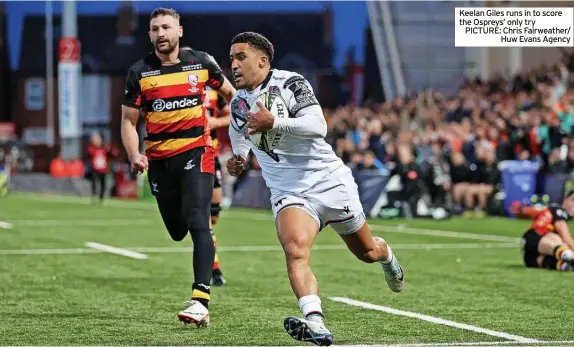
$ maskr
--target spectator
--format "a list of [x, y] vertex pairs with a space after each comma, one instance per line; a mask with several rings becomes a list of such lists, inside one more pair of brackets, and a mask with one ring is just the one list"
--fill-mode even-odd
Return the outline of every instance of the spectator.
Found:
[[105, 145], [101, 136], [99, 133], [94, 132], [91, 137], [90, 144], [88, 148], [90, 175], [92, 186], [92, 194], [94, 198], [97, 194], [97, 183], [100, 187], [99, 196], [100, 203], [103, 201], [106, 189], [106, 177], [110, 167], [109, 163], [110, 157], [117, 157], [119, 153], [116, 149], [114, 149], [109, 145]]
[[[467, 215], [471, 215], [470, 214], [474, 208], [474, 215], [480, 217], [484, 216], [487, 209], [488, 200], [499, 187], [501, 180], [501, 176], [497, 166], [494, 149], [488, 144], [484, 143], [484, 144], [476, 148], [478, 163], [474, 182], [469, 185], [466, 194], [465, 206], [467, 210]], [[474, 205], [478, 202], [478, 206]]]
[[[500, 178], [497, 163], [504, 160], [539, 160], [547, 172], [567, 172], [574, 171], [574, 129], [574, 85], [571, 80], [574, 63], [574, 50], [564, 49], [562, 62], [555, 65], [524, 71], [508, 79], [500, 75], [486, 82], [478, 78], [465, 80], [457, 94], [450, 96], [431, 90], [419, 91], [408, 97], [400, 97], [381, 104], [368, 104], [363, 107], [346, 106], [326, 111], [329, 128], [328, 140], [347, 164], [357, 170], [380, 168], [379, 161], [389, 171], [400, 176], [406, 187], [403, 199], [410, 187], [419, 186], [418, 191], [428, 191], [433, 204], [452, 203], [458, 212], [466, 210], [481, 216], [486, 209], [492, 196], [500, 189]], [[408, 177], [417, 173], [416, 186]]]

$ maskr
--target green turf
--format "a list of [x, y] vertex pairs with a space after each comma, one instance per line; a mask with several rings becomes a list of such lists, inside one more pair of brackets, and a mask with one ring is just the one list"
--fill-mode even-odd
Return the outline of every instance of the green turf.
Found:
[[[178, 323], [175, 315], [189, 295], [192, 280], [191, 253], [148, 253], [149, 259], [139, 260], [106, 253], [82, 254], [0, 255], [0, 345], [297, 345], [284, 331], [281, 322], [286, 315], [299, 315], [297, 302], [290, 289], [282, 251], [229, 251], [220, 252], [221, 264], [229, 286], [213, 289], [211, 306], [212, 326], [207, 329], [198, 329]], [[424, 314], [540, 340], [574, 340], [574, 320], [570, 310], [574, 275], [525, 269], [522, 265], [518, 248], [432, 249], [406, 249], [410, 245], [492, 243], [496, 241], [377, 231], [393, 246], [407, 274], [404, 293], [394, 294], [386, 287], [380, 266], [362, 264], [346, 250], [318, 250], [313, 252], [312, 265], [320, 284], [324, 309], [337, 344], [371, 344], [494, 341], [505, 341], [496, 337], [332, 302], [329, 297], [346, 297], [371, 303]], [[124, 248], [143, 247], [190, 247], [190, 238], [180, 243], [171, 241], [153, 204], [110, 201], [102, 206], [90, 204], [88, 200], [20, 194], [0, 198], [0, 221], [14, 223], [14, 230], [0, 229], [0, 249], [8, 250], [85, 248], [84, 242], [91, 241]], [[269, 211], [235, 209], [224, 213], [216, 229], [219, 246], [279, 246]], [[501, 219], [468, 220], [454, 219], [443, 223], [429, 220], [405, 221], [377, 221], [372, 224], [516, 237], [520, 237], [527, 222]], [[334, 231], [327, 229], [317, 238], [317, 245], [343, 245]]]

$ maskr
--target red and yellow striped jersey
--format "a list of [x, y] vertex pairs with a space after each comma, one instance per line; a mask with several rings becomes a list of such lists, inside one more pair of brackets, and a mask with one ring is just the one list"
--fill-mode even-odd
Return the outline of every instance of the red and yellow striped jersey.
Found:
[[216, 91], [223, 84], [224, 78], [222, 71], [213, 58], [205, 52], [180, 50], [179, 55], [180, 63], [163, 67], [160, 60], [154, 52], [136, 63], [129, 69], [126, 84], [123, 105], [141, 109], [145, 117], [147, 135], [145, 139], [146, 154], [150, 160], [167, 158], [194, 148], [205, 146], [213, 147], [203, 101], [204, 90], [208, 86]]
[[568, 213], [561, 207], [552, 205], [547, 207], [539, 212], [531, 223], [530, 230], [534, 230], [538, 234], [543, 236], [556, 230], [555, 223], [558, 221], [568, 221], [569, 217]]

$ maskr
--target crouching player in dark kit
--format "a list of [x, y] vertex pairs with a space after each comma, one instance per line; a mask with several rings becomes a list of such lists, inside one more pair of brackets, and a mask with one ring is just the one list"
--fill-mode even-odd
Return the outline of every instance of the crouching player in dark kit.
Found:
[[[204, 108], [202, 104], [204, 89], [208, 86], [217, 91], [228, 102], [235, 96], [235, 89], [224, 76], [220, 68], [213, 58], [205, 52], [180, 50], [179, 41], [184, 29], [179, 24], [179, 14], [174, 10], [161, 8], [152, 11], [149, 34], [155, 50], [132, 66], [128, 72], [122, 109], [122, 139], [130, 160], [133, 170], [141, 172], [147, 169], [151, 190], [155, 197], [164, 223], [173, 240], [181, 242], [190, 232], [194, 245], [193, 263], [194, 275], [191, 298], [186, 304], [186, 308], [178, 313], [178, 318], [186, 323], [193, 323], [199, 326], [208, 326], [210, 319], [208, 309], [210, 297], [210, 284], [214, 259], [214, 246], [210, 232], [210, 214], [214, 175], [214, 149]], [[146, 119], [146, 156], [139, 154], [136, 125], [141, 108]]]
[[529, 229], [523, 236], [521, 241], [522, 253], [525, 265], [528, 267], [539, 268], [561, 271], [574, 271], [574, 241], [571, 235], [569, 227], [567, 223], [570, 217], [574, 215], [574, 190], [569, 190], [564, 199], [562, 206], [550, 206], [544, 209], [537, 214]]

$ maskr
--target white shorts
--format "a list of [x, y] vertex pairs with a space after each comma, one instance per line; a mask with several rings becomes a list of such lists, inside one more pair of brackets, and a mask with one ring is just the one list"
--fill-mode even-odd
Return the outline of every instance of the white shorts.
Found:
[[272, 208], [275, 218], [281, 210], [291, 207], [302, 209], [314, 218], [318, 224], [320, 231], [329, 224], [338, 234], [350, 234], [355, 232], [362, 227], [365, 222], [365, 217], [361, 203], [359, 198], [358, 189], [351, 171], [347, 166], [343, 165], [327, 175], [324, 179], [304, 192], [296, 194], [284, 191], [274, 190], [271, 191], [271, 198]]

